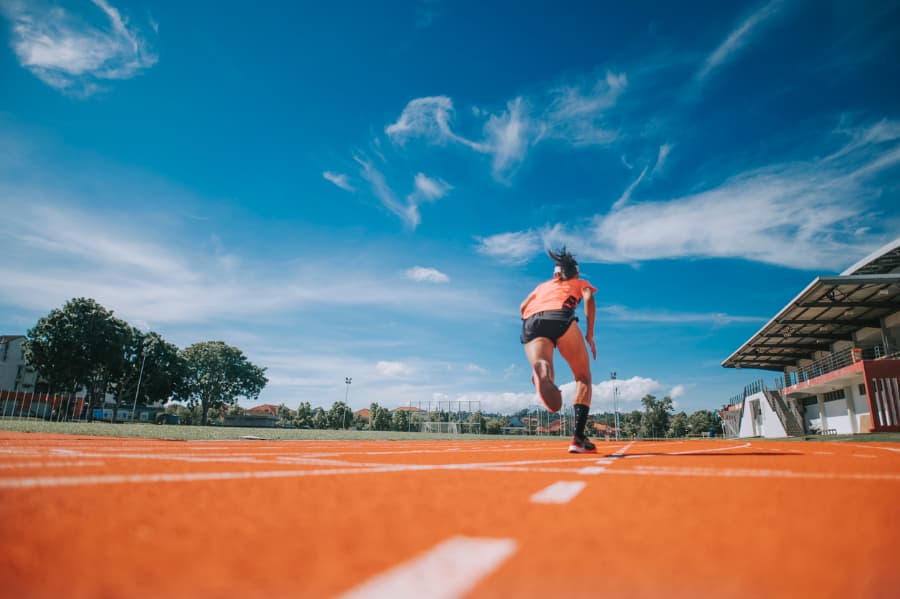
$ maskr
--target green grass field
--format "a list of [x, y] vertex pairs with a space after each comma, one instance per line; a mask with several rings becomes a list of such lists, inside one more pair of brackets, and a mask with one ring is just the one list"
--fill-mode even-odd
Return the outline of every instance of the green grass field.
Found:
[[[334, 430], [276, 428], [258, 428], [211, 426], [159, 425], [146, 423], [72, 422], [51, 422], [33, 419], [0, 420], [0, 430], [95, 436], [129, 437], [179, 440], [234, 440], [249, 437], [256, 437], [268, 440], [438, 440], [472, 440], [499, 439], [499, 435], [455, 434], [379, 431]], [[516, 438], [526, 438], [547, 439], [547, 437], [532, 437], [516, 436]]]
[[[96, 436], [145, 438], [179, 440], [236, 440], [251, 437], [269, 440], [369, 440], [374, 441], [397, 440], [497, 440], [504, 437], [498, 435], [470, 434], [450, 434], [410, 432], [299, 429], [277, 428], [254, 428], [209, 426], [159, 425], [146, 423], [72, 422], [51, 422], [33, 419], [0, 420], [0, 430]], [[807, 440], [841, 442], [900, 442], [900, 433], [875, 433], [854, 435], [807, 435], [803, 437], [790, 437], [782, 440], [802, 441]], [[555, 438], [552, 436], [530, 436], [514, 435], [510, 438], [544, 440]], [[753, 441], [765, 441], [768, 439], [753, 439]]]

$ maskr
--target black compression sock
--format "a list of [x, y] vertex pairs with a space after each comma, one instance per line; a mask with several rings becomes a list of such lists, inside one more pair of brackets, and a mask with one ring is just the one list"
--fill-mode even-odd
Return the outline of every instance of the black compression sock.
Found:
[[589, 406], [581, 404], [574, 404], [575, 422], [575, 435], [579, 438], [584, 438], [584, 432], [589, 412]]

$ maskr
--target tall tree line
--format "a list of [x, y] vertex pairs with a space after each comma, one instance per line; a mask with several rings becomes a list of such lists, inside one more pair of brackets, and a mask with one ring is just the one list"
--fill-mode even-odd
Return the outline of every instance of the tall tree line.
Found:
[[190, 409], [199, 406], [202, 414], [202, 424], [206, 424], [208, 411], [213, 408], [219, 410], [237, 403], [239, 397], [256, 399], [266, 384], [265, 369], [251, 364], [240, 350], [221, 341], [199, 342], [181, 350], [154, 331], [145, 333], [123, 321], [93, 299], [75, 298], [41, 318], [28, 332], [25, 344], [27, 362], [37, 369], [53, 393], [76, 393], [85, 389], [88, 405], [87, 418], [92, 421], [95, 407], [109, 393], [115, 398], [114, 420], [121, 405], [146, 405], [169, 400], [184, 401]]

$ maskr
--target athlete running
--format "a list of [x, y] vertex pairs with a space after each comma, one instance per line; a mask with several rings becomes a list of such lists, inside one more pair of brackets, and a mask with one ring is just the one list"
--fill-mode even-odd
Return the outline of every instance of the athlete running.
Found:
[[581, 339], [581, 333], [576, 323], [575, 309], [583, 298], [587, 321], [585, 339], [596, 361], [596, 347], [593, 337], [595, 313], [594, 287], [587, 281], [579, 278], [578, 262], [564, 247], [557, 252], [547, 251], [556, 264], [553, 278], [537, 286], [521, 304], [520, 310], [523, 321], [521, 340], [532, 369], [532, 380], [543, 403], [552, 412], [557, 412], [562, 406], [562, 395], [555, 383], [553, 362], [554, 348], [558, 349], [572, 371], [576, 384], [574, 404], [575, 418], [575, 433], [568, 450], [571, 453], [595, 453], [597, 448], [584, 434], [592, 396], [590, 364], [585, 344]]

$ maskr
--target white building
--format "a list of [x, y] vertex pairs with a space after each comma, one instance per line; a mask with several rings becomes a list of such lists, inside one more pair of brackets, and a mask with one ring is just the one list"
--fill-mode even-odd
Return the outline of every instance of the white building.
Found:
[[727, 435], [745, 437], [773, 437], [796, 436], [808, 433], [852, 434], [870, 432], [900, 431], [900, 239], [897, 239], [836, 276], [818, 277], [721, 365], [728, 367], [778, 371], [782, 374], [770, 386], [759, 380], [746, 386], [742, 393], [733, 398], [722, 413]]
[[35, 392], [38, 381], [38, 374], [32, 366], [26, 365], [24, 343], [27, 337], [20, 335], [1, 335], [0, 340], [0, 390], [28, 392]]
[[[49, 395], [47, 382], [41, 380], [39, 372], [26, 362], [24, 345], [27, 337], [20, 335], [0, 335], [0, 416], [10, 416], [21, 415], [35, 417], [45, 417], [55, 410], [65, 409], [72, 400], [68, 395]], [[110, 394], [106, 394], [103, 404], [95, 409], [94, 418], [102, 420], [111, 420], [115, 398]], [[159, 406], [141, 406], [134, 414], [136, 420], [149, 421], [163, 408]], [[126, 406], [119, 409], [116, 416], [117, 420], [130, 420], [132, 415], [132, 409]], [[83, 388], [74, 395], [75, 405], [82, 405], [86, 399], [86, 393]], [[76, 413], [81, 414], [80, 406]]]

